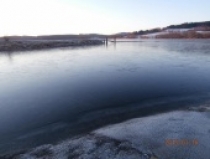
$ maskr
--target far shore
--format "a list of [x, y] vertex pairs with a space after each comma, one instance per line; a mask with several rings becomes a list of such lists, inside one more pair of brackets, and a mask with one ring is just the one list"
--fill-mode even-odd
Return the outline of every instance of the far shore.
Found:
[[0, 41], [0, 52], [5, 52], [10, 51], [8, 52], [17, 51], [23, 51], [38, 50], [45, 49], [62, 47], [79, 46], [84, 46], [99, 45], [103, 44], [103, 41], [101, 40], [26, 40], [22, 41], [10, 41], [4, 42], [6, 41]]
[[104, 36], [82, 35], [52, 35], [48, 36], [8, 36], [0, 37], [0, 52], [4, 52], [23, 51], [38, 50], [63, 47], [68, 47], [73, 46], [71, 47], [80, 46], [86, 46], [99, 45], [104, 44]]

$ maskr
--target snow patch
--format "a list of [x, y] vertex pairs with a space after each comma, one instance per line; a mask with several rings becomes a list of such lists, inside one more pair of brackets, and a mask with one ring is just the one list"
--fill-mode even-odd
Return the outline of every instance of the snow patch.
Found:
[[47, 145], [41, 146], [30, 151], [24, 154], [20, 154], [15, 158], [20, 159], [58, 159], [91, 159], [95, 158], [106, 159], [108, 158], [113, 159], [148, 159], [152, 156], [151, 155], [145, 154], [133, 148], [131, 143], [118, 141], [110, 138], [92, 134], [89, 134], [84, 137], [68, 140], [61, 143], [57, 145]]
[[[165, 159], [183, 159], [187, 158], [194, 159], [205, 159], [209, 157], [210, 143], [209, 145], [210, 137], [210, 115], [209, 111], [200, 112], [199, 109], [189, 109], [189, 110], [169, 112], [151, 116], [129, 120], [125, 122], [104, 127], [94, 131], [90, 134], [69, 139], [55, 145], [43, 145], [25, 152], [14, 154], [10, 156], [2, 156], [3, 159], [7, 157], [7, 159], [11, 158], [20, 159], [94, 159], [98, 158], [103, 159]], [[187, 140], [190, 142], [186, 145], [168, 145], [166, 140]], [[198, 140], [197, 145], [193, 144], [192, 140]], [[205, 104], [206, 110], [208, 110], [209, 106]]]

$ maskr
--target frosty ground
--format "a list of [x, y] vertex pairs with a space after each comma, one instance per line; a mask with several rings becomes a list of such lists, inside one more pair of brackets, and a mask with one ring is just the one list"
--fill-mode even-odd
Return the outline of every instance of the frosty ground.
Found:
[[[137, 118], [123, 122], [123, 123], [107, 126], [94, 131], [86, 135], [76, 137], [66, 140], [54, 145], [49, 144], [40, 146], [36, 148], [2, 156], [0, 158], [5, 159], [15, 158], [16, 159], [170, 159], [207, 159], [210, 155], [210, 143], [209, 145], [210, 137], [210, 110], [208, 105], [198, 107], [185, 110], [174, 111], [141, 118]], [[167, 144], [166, 140], [177, 140], [179, 141], [184, 140], [189, 142], [183, 144], [181, 142], [174, 144]], [[196, 140], [196, 145], [192, 142]]]

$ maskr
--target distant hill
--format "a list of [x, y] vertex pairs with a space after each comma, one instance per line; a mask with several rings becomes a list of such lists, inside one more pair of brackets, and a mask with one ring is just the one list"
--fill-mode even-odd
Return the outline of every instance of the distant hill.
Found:
[[203, 27], [210, 27], [210, 21], [207, 21], [203, 22], [197, 22], [185, 23], [177, 25], [171, 25], [166, 27], [166, 29], [178, 29], [187, 28], [191, 29], [189, 28]]
[[134, 32], [133, 33], [133, 34], [142, 35], [154, 33], [160, 32], [163, 30], [160, 28], [156, 28], [154, 29], [146, 30], [142, 30]]
[[197, 22], [185, 23], [177, 25], [171, 25], [161, 29], [162, 30], [158, 31], [155, 33], [143, 35], [144, 38], [153, 38], [170, 39], [205, 39], [210, 38], [210, 21], [207, 21], [203, 22]]
[[201, 28], [197, 30], [209, 30], [210, 28], [210, 21], [205, 21], [203, 22], [193, 22], [180, 24], [176, 25], [172, 25], [162, 28], [157, 28], [146, 30], [135, 31], [131, 34], [140, 35], [146, 35], [148, 34], [161, 32], [165, 30], [176, 29], [188, 29]]

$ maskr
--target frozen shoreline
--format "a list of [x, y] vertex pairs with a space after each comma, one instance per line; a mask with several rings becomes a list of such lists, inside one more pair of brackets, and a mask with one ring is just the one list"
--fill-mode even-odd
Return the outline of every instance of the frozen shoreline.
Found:
[[68, 47], [73, 46], [71, 47], [80, 46], [86, 46], [99, 45], [103, 44], [103, 41], [101, 40], [22, 40], [18, 41], [10, 41], [4, 42], [6, 41], [0, 41], [0, 52], [5, 52], [22, 51], [39, 50], [46, 49], [64, 47]]
[[[27, 151], [19, 152], [17, 154], [2, 156], [1, 159], [8, 159], [12, 158], [23, 159], [42, 159], [46, 158], [59, 159], [77, 158], [86, 159], [98, 158], [103, 159], [107, 158], [118, 159], [181, 159], [185, 158], [198, 159], [205, 159], [209, 157], [210, 142], [210, 110], [208, 106], [202, 106], [200, 107], [191, 108], [188, 110], [183, 110], [168, 112], [146, 117], [132, 119], [125, 122], [104, 127], [94, 131], [89, 134], [66, 140], [55, 145], [47, 144], [49, 145], [43, 145]], [[171, 143], [167, 143], [168, 139], [173, 141]], [[188, 142], [180, 142], [184, 140]]]

